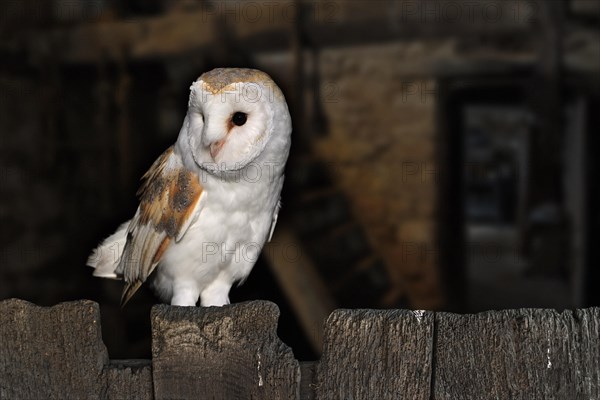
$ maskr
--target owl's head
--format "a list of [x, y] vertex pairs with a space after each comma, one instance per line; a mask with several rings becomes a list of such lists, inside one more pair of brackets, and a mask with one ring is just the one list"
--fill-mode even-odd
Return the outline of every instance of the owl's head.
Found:
[[218, 68], [205, 73], [192, 84], [187, 115], [178, 140], [180, 146], [189, 149], [194, 161], [200, 168], [213, 172], [237, 171], [254, 161], [265, 160], [271, 162], [285, 162], [289, 148], [291, 128], [291, 120], [285, 99], [280, 89], [267, 74], [258, 70], [235, 68]]

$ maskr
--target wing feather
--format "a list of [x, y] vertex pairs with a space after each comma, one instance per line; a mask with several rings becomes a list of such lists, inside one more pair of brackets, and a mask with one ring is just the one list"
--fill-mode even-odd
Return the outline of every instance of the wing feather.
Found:
[[274, 231], [277, 223], [278, 217], [279, 212], [281, 208], [281, 199], [279, 199], [277, 203], [272, 216], [272, 220], [270, 228], [269, 235], [267, 241], [270, 242], [273, 236]]
[[205, 193], [199, 181], [197, 174], [184, 167], [178, 154], [171, 147], [162, 154], [143, 177], [143, 183], [137, 193], [140, 199], [140, 204], [128, 228], [127, 238], [122, 257], [116, 271], [118, 275], [122, 275], [126, 283], [121, 302], [123, 306], [131, 298], [160, 262], [165, 252], [173, 241], [179, 241], [199, 214]]

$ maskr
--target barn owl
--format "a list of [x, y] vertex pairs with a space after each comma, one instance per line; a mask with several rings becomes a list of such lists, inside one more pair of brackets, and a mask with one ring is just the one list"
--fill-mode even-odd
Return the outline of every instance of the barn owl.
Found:
[[204, 73], [191, 86], [187, 113], [175, 144], [166, 150], [143, 176], [139, 192], [139, 207], [131, 220], [123, 224], [94, 250], [87, 263], [97, 277], [123, 279], [126, 283], [120, 303], [125, 304], [147, 279], [161, 300], [178, 306], [195, 306], [200, 298], [201, 306], [221, 306], [229, 303], [229, 292], [233, 283], [242, 282], [250, 273], [265, 242], [270, 239], [277, 220], [285, 166], [291, 143], [291, 119], [285, 99], [280, 89], [266, 73], [252, 69], [220, 68]]

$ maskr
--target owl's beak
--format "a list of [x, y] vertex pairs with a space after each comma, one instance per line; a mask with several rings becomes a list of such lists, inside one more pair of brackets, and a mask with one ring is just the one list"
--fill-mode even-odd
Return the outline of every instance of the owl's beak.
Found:
[[214, 142], [210, 144], [209, 149], [210, 147], [210, 153], [213, 159], [213, 161], [221, 150], [225, 142], [224, 138], [223, 140], [219, 140]]

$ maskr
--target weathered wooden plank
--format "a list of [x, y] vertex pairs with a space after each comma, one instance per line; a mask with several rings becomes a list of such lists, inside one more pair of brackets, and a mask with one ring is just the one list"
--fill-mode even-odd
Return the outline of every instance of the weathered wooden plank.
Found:
[[102, 370], [108, 362], [108, 355], [101, 338], [99, 306], [92, 301], [79, 301], [60, 304], [51, 308], [39, 307], [22, 300], [13, 299], [0, 302], [0, 399], [101, 399], [105, 392]]
[[460, 315], [437, 312], [435, 319], [436, 326], [434, 362], [434, 383], [433, 390], [435, 399], [586, 399], [600, 399], [600, 308], [559, 312], [551, 310], [512, 310], [489, 312], [472, 315]]
[[315, 377], [317, 365], [317, 362], [301, 362], [300, 365], [301, 376], [300, 387], [300, 395], [299, 400], [316, 400], [315, 387]]
[[276, 333], [279, 310], [275, 304], [264, 301], [255, 301], [228, 306], [203, 308], [197, 307], [175, 307], [159, 305], [152, 308], [152, 342], [154, 391], [157, 399], [171, 398], [184, 399], [292, 399], [298, 399], [300, 377], [299, 366], [290, 348], [280, 341]]
[[326, 323], [323, 357], [319, 363], [304, 363], [301, 368], [289, 349], [276, 336], [278, 309], [273, 303], [259, 301], [218, 308], [174, 307], [162, 305], [153, 307], [153, 360], [119, 360], [110, 362], [101, 339], [98, 304], [88, 301], [65, 303], [50, 308], [38, 307], [22, 300], [0, 301], [0, 399], [163, 399], [167, 398], [250, 399], [525, 399], [600, 399], [600, 308], [559, 312], [551, 310], [507, 310], [468, 315], [397, 310], [336, 310]]
[[106, 393], [105, 398], [109, 400], [122, 400], [153, 399], [152, 370], [150, 360], [113, 360], [104, 370], [104, 377], [106, 381]]
[[430, 312], [398, 310], [381, 311], [371, 310], [335, 310], [326, 322], [323, 356], [317, 368], [316, 385], [317, 399], [407, 399], [414, 400], [430, 398], [430, 379], [434, 315]]

